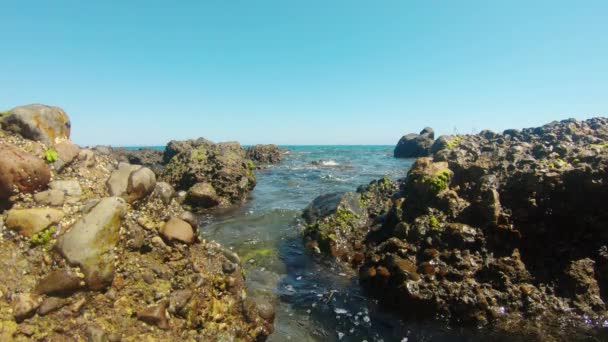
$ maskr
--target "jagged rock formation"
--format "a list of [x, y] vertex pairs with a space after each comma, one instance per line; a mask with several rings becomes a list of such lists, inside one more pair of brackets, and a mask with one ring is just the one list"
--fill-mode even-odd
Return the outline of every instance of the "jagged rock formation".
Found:
[[273, 144], [259, 144], [247, 148], [246, 153], [246, 157], [254, 162], [258, 168], [271, 164], [277, 164], [281, 162], [283, 157], [283, 153], [281, 149], [277, 146]]
[[[249, 193], [254, 188], [256, 181], [253, 162], [245, 158], [245, 151], [238, 142], [213, 143], [203, 139], [193, 141], [179, 142], [170, 142], [165, 152], [165, 156], [173, 155], [162, 172], [162, 178], [179, 190], [188, 191], [188, 202], [199, 207], [207, 208], [219, 205], [226, 206], [244, 201]], [[181, 151], [174, 155], [175, 151]]]
[[[355, 260], [362, 286], [373, 296], [402, 313], [405, 318], [427, 319], [441, 317], [457, 324], [487, 324], [516, 333], [529, 329], [545, 334], [554, 334], [550, 327], [560, 322], [583, 329], [601, 325], [607, 320], [606, 300], [608, 253], [608, 216], [605, 206], [608, 196], [608, 118], [596, 118], [585, 121], [567, 120], [524, 130], [507, 130], [501, 134], [483, 130], [480, 134], [441, 137], [432, 145], [433, 156], [416, 160], [406, 179], [399, 181], [399, 191], [377, 197], [370, 202], [390, 206], [388, 213], [365, 218], [367, 225], [332, 226], [329, 230], [339, 230], [343, 241], [347, 241], [347, 261]], [[336, 221], [337, 215], [331, 215], [320, 220], [312, 221], [309, 230], [326, 222]], [[352, 257], [357, 249], [365, 253], [362, 261]], [[310, 241], [311, 232], [304, 238]]]

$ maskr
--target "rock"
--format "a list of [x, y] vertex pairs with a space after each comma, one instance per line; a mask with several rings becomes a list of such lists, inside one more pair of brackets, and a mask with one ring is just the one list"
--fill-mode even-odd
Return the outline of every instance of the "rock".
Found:
[[71, 197], [73, 201], [80, 198], [82, 194], [82, 188], [77, 180], [54, 180], [53, 182], [49, 183], [49, 187], [54, 190], [62, 191], [67, 197]]
[[203, 138], [198, 138], [200, 139], [193, 140], [177, 141], [173, 140], [169, 142], [166, 146], [163, 156], [163, 163], [168, 164], [174, 156], [182, 152], [198, 148], [198, 147], [206, 145], [213, 145], [214, 143], [210, 141]]
[[152, 194], [153, 198], [154, 197], [162, 198], [161, 199], [165, 204], [169, 204], [174, 196], [175, 195], [175, 191], [171, 185], [165, 182], [157, 182], [154, 190]]
[[112, 153], [112, 148], [109, 146], [97, 146], [93, 147], [94, 152], [95, 150], [98, 154], [103, 155], [111, 155]]
[[151, 194], [154, 189], [156, 185], [156, 177], [154, 173], [149, 169], [144, 167], [134, 171], [129, 175], [127, 188], [126, 193], [127, 191], [128, 202], [131, 203], [144, 198]]
[[168, 311], [173, 314], [177, 313], [188, 304], [194, 293], [191, 290], [185, 289], [183, 290], [178, 290], [173, 292], [170, 297], [170, 302]]
[[35, 314], [36, 310], [40, 304], [40, 297], [36, 295], [29, 293], [23, 293], [14, 298], [11, 304], [14, 316], [17, 322], [19, 322], [32, 316]]
[[45, 191], [39, 192], [34, 195], [34, 200], [38, 203], [42, 205], [55, 206], [63, 206], [65, 199], [65, 194], [62, 190], [51, 189]]
[[60, 210], [48, 208], [33, 208], [29, 209], [12, 209], [8, 211], [5, 224], [10, 229], [18, 232], [23, 236], [30, 238], [34, 235], [44, 230], [54, 224], [59, 223], [64, 216], [64, 213]]
[[273, 322], [275, 317], [275, 312], [274, 308], [271, 303], [264, 299], [257, 299], [256, 301], [258, 313], [259, 313], [260, 317], [270, 322]]
[[346, 209], [354, 214], [359, 215], [363, 213], [361, 206], [360, 208], [359, 198], [356, 193], [349, 192], [345, 193], [333, 193], [321, 195], [314, 199], [304, 210], [302, 215], [308, 224], [317, 221], [335, 213], [340, 209]]
[[77, 275], [65, 270], [56, 270], [51, 272], [41, 279], [36, 286], [34, 292], [38, 294], [55, 295], [66, 296], [71, 294], [82, 288], [82, 279], [77, 276]]
[[195, 231], [198, 229], [198, 218], [192, 212], [188, 211], [184, 211], [179, 217], [180, 219], [189, 223]]
[[192, 226], [187, 222], [181, 219], [174, 217], [167, 221], [160, 231], [163, 237], [169, 241], [177, 240], [189, 244], [193, 244], [195, 237]]
[[141, 310], [137, 312], [137, 318], [142, 321], [148, 324], [156, 326], [161, 329], [166, 330], [170, 328], [169, 322], [167, 316], [166, 307], [166, 303], [161, 303], [161, 304], [149, 307]]
[[163, 163], [163, 155], [164, 151], [156, 149], [150, 148], [140, 148], [135, 150], [131, 149], [128, 150], [123, 148], [112, 148], [111, 153], [115, 156], [118, 161], [125, 162], [136, 165], [140, 165], [148, 167], [154, 170], [159, 168]]
[[133, 165], [126, 163], [122, 162], [118, 164], [118, 169], [112, 172], [106, 184], [107, 185], [109, 194], [112, 196], [127, 198], [127, 190], [131, 173], [138, 170], [142, 168], [141, 166], [137, 165]]
[[59, 309], [68, 304], [68, 300], [62, 298], [52, 297], [47, 297], [47, 298], [43, 300], [37, 311], [38, 315], [43, 316], [44, 316], [50, 313]]
[[425, 128], [418, 134], [407, 134], [400, 139], [394, 150], [394, 157], [399, 158], [410, 158], [425, 157], [430, 154], [430, 149], [433, 144], [434, 138], [434, 131], [430, 128]]
[[350, 241], [353, 237], [351, 235], [352, 231], [358, 231], [362, 234], [366, 233], [358, 229], [365, 223], [366, 211], [361, 207], [360, 198], [360, 194], [350, 193], [333, 193], [319, 196], [304, 210], [303, 217], [309, 224], [304, 232], [304, 236], [305, 244], [309, 246], [315, 245], [322, 251], [332, 256], [345, 260], [352, 260], [354, 249]]
[[[215, 191], [221, 205], [228, 205], [244, 201], [255, 185], [256, 181], [250, 162], [246, 159], [244, 150], [238, 143], [232, 142], [215, 144], [208, 141], [200, 140], [183, 142], [178, 145], [174, 141], [167, 146], [166, 153], [170, 153], [172, 144], [179, 147], [180, 152], [172, 157], [162, 172], [162, 178], [175, 187], [176, 190], [188, 190], [198, 183], [208, 183]], [[202, 203], [208, 205], [214, 201], [208, 202], [208, 193]]]
[[62, 170], [66, 166], [70, 165], [73, 162], [80, 152], [80, 147], [68, 141], [63, 141], [55, 145], [55, 149], [59, 158], [54, 162], [54, 167], [58, 170]]
[[109, 197], [103, 199], [88, 213], [78, 221], [63, 235], [59, 237], [55, 246], [60, 253], [73, 265], [79, 265], [85, 275], [85, 280], [88, 287], [94, 290], [101, 290], [111, 283], [114, 276], [114, 248], [119, 239], [119, 229], [123, 218], [126, 212], [126, 203], [119, 197]]
[[187, 200], [191, 203], [197, 206], [204, 208], [208, 208], [216, 206], [220, 203], [220, 199], [217, 194], [215, 190], [211, 184], [205, 182], [203, 183], [197, 183], [192, 186], [188, 191], [188, 195]]
[[44, 189], [50, 181], [51, 174], [48, 165], [42, 160], [33, 156], [14, 146], [4, 142], [0, 142], [0, 206], [2, 201], [8, 201], [9, 197], [19, 192], [24, 193], [32, 193]]
[[283, 154], [281, 150], [278, 146], [271, 144], [265, 145], [259, 144], [247, 148], [246, 157], [254, 162], [259, 165], [268, 164], [277, 164], [281, 162]]
[[94, 166], [95, 166], [95, 152], [89, 149], [82, 149], [79, 153], [77, 157], [77, 158], [85, 167], [90, 168]]
[[86, 330], [87, 336], [87, 341], [90, 342], [106, 342], [107, 338], [106, 334], [103, 329], [99, 327], [94, 325], [89, 325]]
[[[564, 338], [552, 328], [567, 320], [573, 330], [587, 331], [598, 329], [608, 317], [605, 288], [608, 281], [605, 275], [608, 263], [605, 205], [608, 193], [608, 118], [594, 118], [585, 121], [569, 120], [550, 123], [540, 127], [506, 131], [502, 134], [488, 131], [473, 135], [442, 136], [433, 143], [430, 157], [418, 158], [405, 179], [397, 181], [396, 186], [380, 181], [358, 190], [363, 208], [361, 220], [342, 220], [334, 214], [318, 219], [332, 210], [310, 209], [305, 212], [309, 225], [304, 232], [307, 247], [348, 260], [359, 272], [359, 280], [366, 292], [397, 311], [406, 319], [428, 319], [445, 318], [455, 325], [490, 326], [513, 336], [539, 336], [557, 340]], [[429, 141], [432, 133], [425, 131]]]
[[50, 146], [54, 145], [58, 139], [68, 140], [70, 136], [70, 130], [71, 126], [70, 121], [67, 115], [61, 108], [38, 104], [32, 104], [13, 108], [5, 115], [1, 117], [0, 124], [4, 130], [19, 134], [27, 139], [43, 142], [45, 145]]

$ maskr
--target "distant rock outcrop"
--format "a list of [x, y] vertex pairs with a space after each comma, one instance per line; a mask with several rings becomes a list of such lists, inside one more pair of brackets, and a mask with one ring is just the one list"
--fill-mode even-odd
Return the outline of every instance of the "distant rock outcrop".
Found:
[[165, 157], [169, 156], [176, 152], [165, 167], [162, 173], [163, 179], [172, 185], [178, 190], [189, 191], [188, 199], [192, 205], [204, 207], [211, 207], [216, 205], [225, 206], [243, 201], [254, 187], [256, 182], [253, 163], [245, 158], [245, 151], [238, 142], [214, 143], [204, 139], [180, 142], [174, 141], [170, 142], [165, 153]]
[[271, 144], [259, 144], [247, 148], [246, 157], [251, 160], [259, 167], [270, 164], [277, 164], [281, 162], [283, 156], [283, 152], [277, 145]]
[[426, 127], [418, 134], [408, 134], [402, 137], [397, 144], [394, 150], [394, 157], [399, 158], [411, 158], [424, 157], [430, 155], [430, 150], [434, 140], [434, 132], [432, 128]]

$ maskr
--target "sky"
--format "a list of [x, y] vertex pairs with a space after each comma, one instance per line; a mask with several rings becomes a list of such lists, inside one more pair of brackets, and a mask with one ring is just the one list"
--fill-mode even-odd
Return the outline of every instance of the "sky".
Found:
[[244, 144], [266, 143], [287, 144], [395, 144], [403, 134], [420, 131], [425, 126], [433, 127], [437, 135], [530, 127], [571, 117], [583, 119], [608, 113], [608, 1], [431, 1], [286, 0], [130, 1], [55, 1], [0, 0], [0, 110], [31, 103], [42, 103], [62, 107], [72, 119], [72, 139], [80, 145], [164, 145], [168, 140], [204, 137], [216, 141], [239, 141]]

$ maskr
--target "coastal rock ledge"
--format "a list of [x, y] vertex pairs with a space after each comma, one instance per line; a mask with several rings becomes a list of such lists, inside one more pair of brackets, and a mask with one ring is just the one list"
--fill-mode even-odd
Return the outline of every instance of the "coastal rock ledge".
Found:
[[[32, 105], [0, 113], [0, 117], [7, 116], [0, 130], [0, 335], [0, 341], [262, 341], [272, 332], [274, 316], [269, 314], [268, 304], [248, 295], [243, 270], [237, 255], [215, 242], [200, 239], [197, 217], [183, 209], [181, 199], [170, 185], [157, 179], [153, 169], [121, 162], [107, 148], [81, 149], [69, 141], [70, 121], [64, 111], [56, 107]], [[209, 181], [228, 187], [216, 187], [220, 200], [240, 199], [255, 183], [243, 157], [245, 151], [236, 144], [216, 144], [189, 151], [176, 155], [170, 166], [175, 185], [181, 185], [200, 175], [217, 177]], [[71, 144], [63, 151], [59, 144]]]
[[339, 257], [358, 270], [360, 282], [369, 294], [400, 313], [406, 319], [443, 319], [451, 324], [485, 326], [526, 338], [546, 340], [562, 340], [599, 332], [607, 321], [608, 275], [608, 118], [595, 118], [584, 121], [571, 119], [522, 130], [509, 130], [499, 133], [484, 131], [478, 134], [440, 137], [431, 147], [432, 155], [417, 160], [405, 178], [396, 182], [387, 181], [386, 192], [378, 192], [378, 180], [366, 188], [359, 189], [360, 205], [374, 210], [353, 210], [336, 200], [334, 213], [311, 220], [305, 232], [305, 241], [312, 249]]

